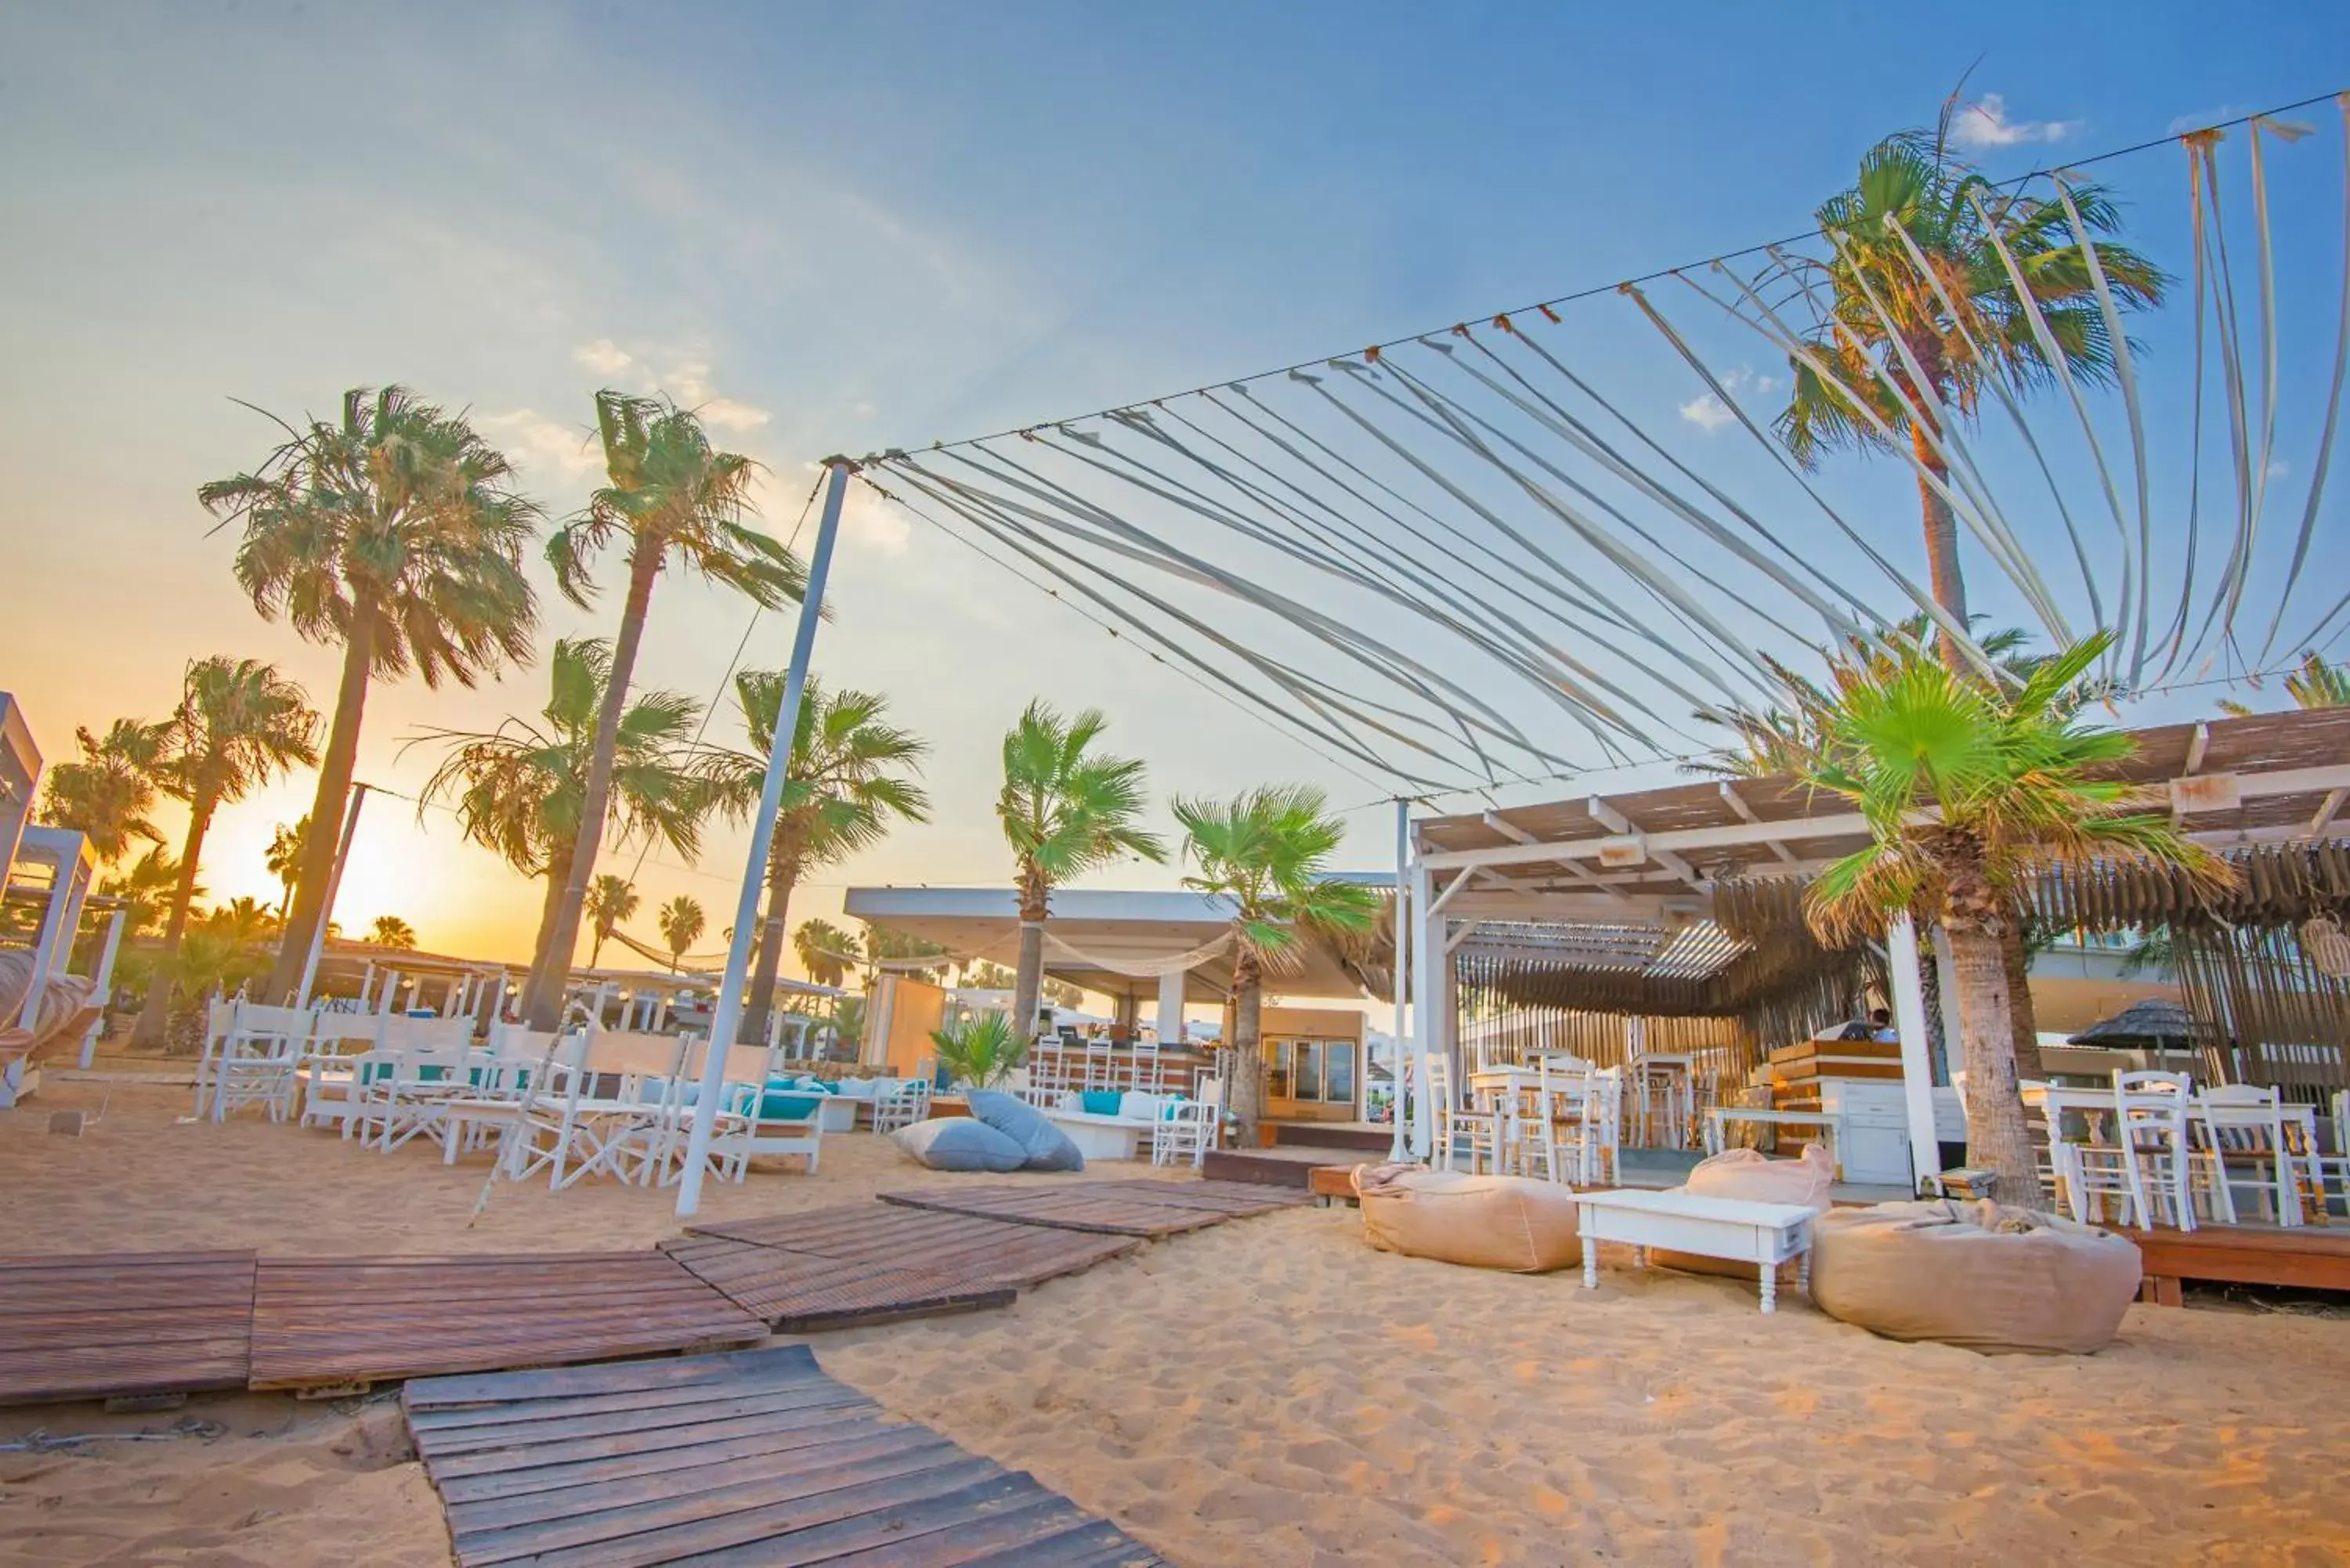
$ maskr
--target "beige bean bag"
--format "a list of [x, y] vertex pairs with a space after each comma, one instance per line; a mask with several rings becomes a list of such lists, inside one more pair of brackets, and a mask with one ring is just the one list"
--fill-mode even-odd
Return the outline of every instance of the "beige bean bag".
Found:
[[[1821, 1214], [1830, 1211], [1834, 1161], [1822, 1144], [1807, 1144], [1800, 1159], [1774, 1159], [1751, 1148], [1732, 1148], [1700, 1161], [1679, 1190], [1695, 1195], [1809, 1208]], [[1752, 1263], [1658, 1249], [1648, 1254], [1651, 1264], [1688, 1272], [1736, 1277], [1752, 1284], [1757, 1271]], [[1793, 1260], [1779, 1268], [1783, 1283], [1797, 1280], [1801, 1263]]]
[[1898, 1340], [1934, 1340], [1989, 1353], [2090, 1354], [2110, 1343], [2141, 1282], [2139, 1250], [2126, 1239], [2060, 1217], [1997, 1204], [1948, 1200], [1894, 1203], [1829, 1213], [1814, 1225], [1811, 1287], [1815, 1304], [1835, 1318]]
[[1367, 1241], [1375, 1249], [1469, 1266], [1522, 1272], [1544, 1272], [1579, 1262], [1578, 1211], [1569, 1187], [1532, 1179], [1435, 1171], [1414, 1166], [1357, 1166], [1352, 1175]]

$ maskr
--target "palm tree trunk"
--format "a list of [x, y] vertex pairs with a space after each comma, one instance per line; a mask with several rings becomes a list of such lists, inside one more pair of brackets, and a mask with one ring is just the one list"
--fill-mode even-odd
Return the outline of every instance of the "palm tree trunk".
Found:
[[542, 964], [535, 968], [525, 1002], [525, 1025], [536, 1030], [554, 1030], [560, 1013], [563, 990], [576, 947], [587, 888], [594, 875], [608, 810], [618, 736], [661, 554], [639, 536], [631, 551], [629, 585], [582, 794], [580, 825]]
[[1023, 1041], [1035, 1038], [1042, 977], [1043, 926], [1049, 914], [1049, 888], [1035, 867], [1023, 866], [1019, 880], [1020, 938], [1012, 1018]]
[[[1969, 623], [1967, 594], [1960, 555], [1957, 518], [1949, 503], [1921, 473], [1918, 481], [1931, 588], [1936, 602], [1961, 628]], [[1932, 450], [1922, 425], [1913, 420], [1912, 439], [1914, 455], [1936, 479], [1948, 483], [1947, 468]], [[1954, 670], [1970, 668], [1956, 640], [1946, 628], [1939, 634], [1944, 661]]]
[[1236, 938], [1233, 974], [1234, 1025], [1230, 1049], [1229, 1105], [1239, 1124], [1239, 1146], [1243, 1151], [1256, 1147], [1257, 1129], [1263, 1116], [1265, 1075], [1261, 1040], [1262, 974], [1255, 954]]
[[192, 802], [189, 828], [161, 951], [148, 995], [134, 1031], [134, 1042], [151, 1046], [162, 1042], [170, 1010], [173, 962], [181, 949], [190, 914], [203, 849], [216, 803], [208, 793], [200, 791]]
[[1966, 1075], [1964, 1096], [1969, 1131], [1968, 1163], [1997, 1173], [1996, 1195], [2002, 1201], [2035, 1209], [2046, 1207], [2019, 1090], [2013, 1053], [2007, 971], [1998, 930], [1972, 916], [1945, 914], [1945, 928], [1950, 946], [1960, 1021], [1960, 1052]]
[[[557, 902], [567, 881], [572, 849], [567, 845], [556, 850], [550, 857], [542, 895], [542, 912], [535, 937], [531, 972], [536, 976], [546, 963]], [[557, 1005], [560, 1009], [562, 994], [558, 990]]]
[[2010, 1001], [2013, 1056], [2019, 1079], [2042, 1080], [2046, 1076], [2039, 1048], [2036, 1014], [2029, 987], [2029, 952], [2022, 921], [2012, 916], [2002, 925], [2002, 950]]
[[788, 907], [798, 870], [790, 856], [774, 856], [769, 863], [765, 920], [761, 929], [760, 943], [751, 986], [751, 999], [741, 1037], [755, 1044], [765, 1042], [780, 972], [781, 957], [786, 935]]
[[312, 943], [329, 914], [327, 905], [355, 763], [372, 666], [376, 613], [373, 601], [362, 596], [355, 601], [338, 688], [337, 704], [320, 768], [291, 901], [274, 965], [259, 994], [277, 1003], [290, 1003], [296, 997]]

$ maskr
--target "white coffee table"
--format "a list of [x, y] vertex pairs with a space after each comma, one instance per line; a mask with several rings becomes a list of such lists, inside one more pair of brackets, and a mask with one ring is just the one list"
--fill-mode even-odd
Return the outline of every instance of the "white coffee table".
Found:
[[1800, 1257], [1804, 1287], [1808, 1291], [1811, 1221], [1817, 1216], [1811, 1208], [1691, 1195], [1679, 1191], [1616, 1189], [1576, 1193], [1586, 1289], [1598, 1284], [1597, 1244], [1602, 1241], [1627, 1243], [1634, 1247], [1636, 1266], [1645, 1267], [1647, 1250], [1655, 1247], [1756, 1264], [1759, 1272], [1762, 1312], [1774, 1312], [1778, 1264]]

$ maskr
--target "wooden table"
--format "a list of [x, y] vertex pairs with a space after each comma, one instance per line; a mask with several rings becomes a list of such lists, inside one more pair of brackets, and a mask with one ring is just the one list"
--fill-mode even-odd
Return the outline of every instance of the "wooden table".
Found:
[[1710, 1109], [1705, 1128], [1705, 1143], [1708, 1155], [1720, 1154], [1725, 1147], [1724, 1122], [1733, 1120], [1758, 1125], [1818, 1127], [1835, 1160], [1842, 1131], [1842, 1117], [1839, 1112], [1768, 1109], [1744, 1106], [1716, 1106]]
[[1604, 1240], [1627, 1243], [1634, 1247], [1636, 1266], [1646, 1267], [1648, 1249], [1655, 1247], [1752, 1263], [1758, 1266], [1762, 1312], [1774, 1313], [1778, 1265], [1792, 1259], [1802, 1259], [1802, 1283], [1808, 1292], [1811, 1224], [1816, 1214], [1811, 1208], [1693, 1195], [1683, 1192], [1622, 1189], [1576, 1193], [1586, 1289], [1598, 1284], [1597, 1244]]

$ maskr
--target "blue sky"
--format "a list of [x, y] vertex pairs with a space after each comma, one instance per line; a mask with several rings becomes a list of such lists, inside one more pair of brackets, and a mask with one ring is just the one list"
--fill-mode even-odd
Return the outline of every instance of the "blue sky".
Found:
[[[334, 658], [255, 618], [228, 578], [229, 537], [206, 537], [194, 485], [259, 459], [271, 428], [231, 397], [289, 415], [328, 407], [343, 386], [397, 379], [473, 410], [558, 515], [585, 492], [588, 399], [598, 384], [658, 386], [703, 407], [723, 437], [773, 466], [769, 524], [788, 533], [817, 455], [983, 431], [1216, 380], [1794, 232], [1874, 136], [1929, 118], [1970, 61], [1984, 166], [2002, 174], [2350, 83], [2350, 25], [2337, 5], [2276, 5], [2233, 16], [2168, 5], [1909, 7], [1359, 5], [296, 6], [245, 5], [13, 6], [0, 13], [1, 318], [0, 578], [13, 589], [0, 665], [54, 753], [78, 724], [166, 707], [185, 659], [219, 650], [276, 657], [326, 700]], [[934, 742], [939, 819], [826, 880], [1000, 880], [1004, 857], [988, 817], [994, 736], [1030, 694], [1105, 706], [1160, 789], [1214, 794], [1269, 777], [1316, 777], [1350, 806], [1367, 792], [924, 531], [868, 504], [853, 511], [819, 664], [834, 680], [883, 689]], [[433, 945], [515, 951], [533, 901], [439, 820], [389, 811], [370, 825], [347, 919], [404, 912]], [[544, 700], [538, 671], [473, 694], [383, 690], [371, 711], [361, 776], [413, 788], [431, 763], [398, 746], [422, 723], [486, 726]], [[715, 688], [746, 620], [737, 605], [675, 580], [658, 597], [642, 678], [702, 697]], [[265, 891], [258, 848], [308, 793], [290, 785], [231, 814], [215, 891]], [[641, 884], [723, 908], [736, 838], [720, 834], [699, 873], [654, 862]], [[2341, 213], [2314, 201], [2279, 213], [2280, 242], [2333, 257]], [[2151, 221], [2178, 226], [2178, 159], [2157, 153], [2143, 172]], [[1690, 389], [1627, 352], [1622, 384], [1669, 411]], [[548, 596], [546, 637], [609, 630]], [[1387, 852], [1380, 809], [1352, 817], [1364, 863]], [[788, 622], [754, 630], [751, 663], [782, 663]], [[816, 888], [795, 913], [831, 913], [838, 892]]]

